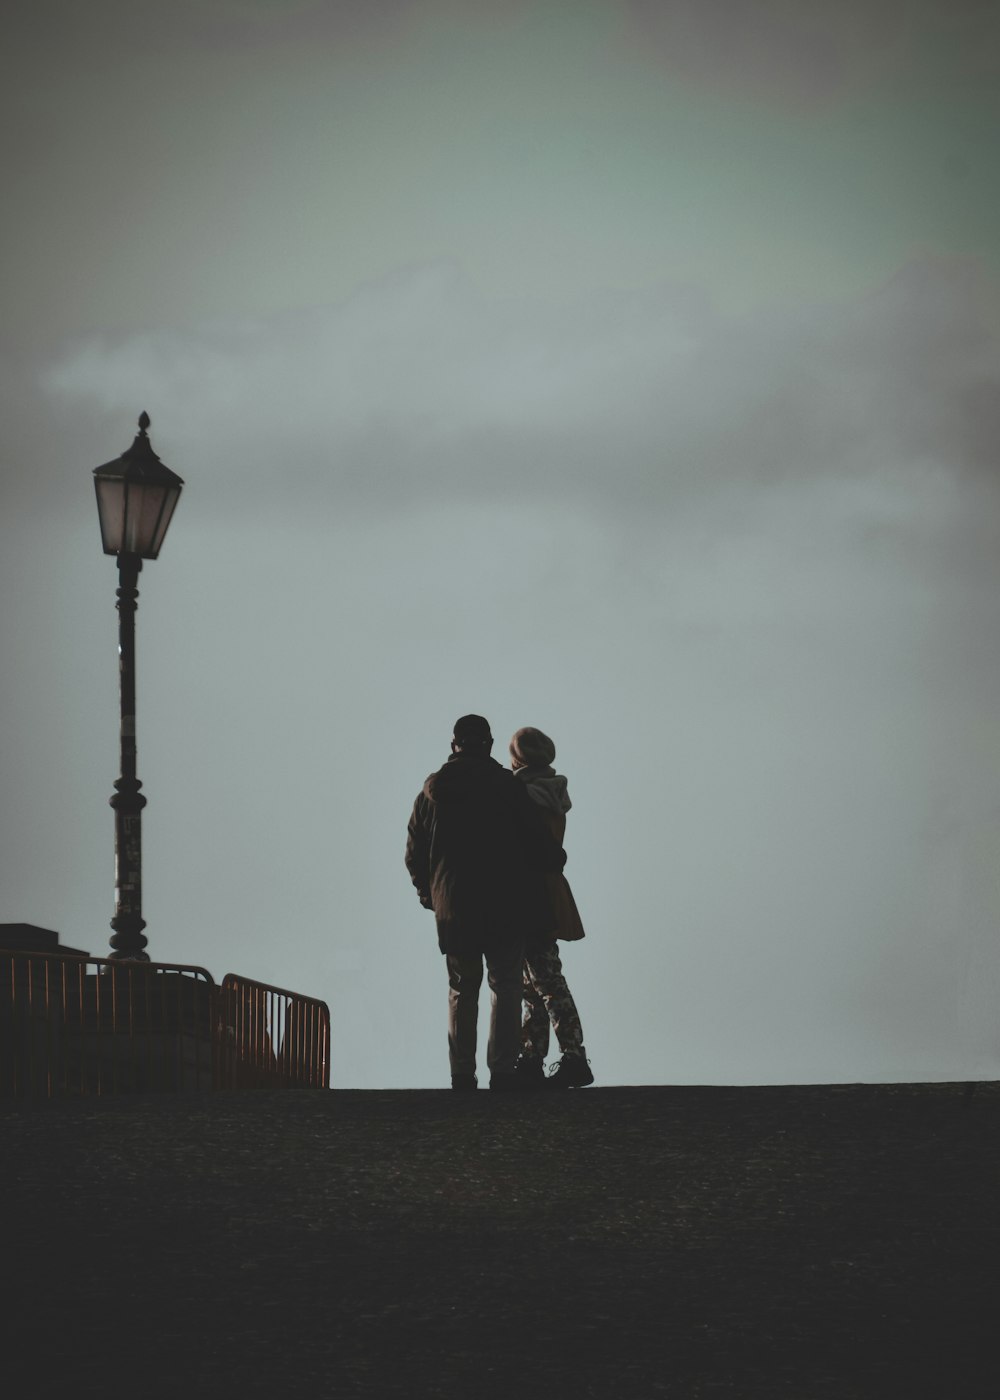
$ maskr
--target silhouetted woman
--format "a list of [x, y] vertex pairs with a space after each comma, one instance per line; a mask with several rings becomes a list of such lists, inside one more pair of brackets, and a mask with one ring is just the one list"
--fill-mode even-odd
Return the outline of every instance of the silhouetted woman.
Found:
[[[515, 1073], [540, 1086], [559, 1088], [581, 1087], [591, 1084], [594, 1078], [585, 1054], [582, 1028], [577, 1008], [563, 973], [557, 940], [575, 941], [584, 937], [584, 930], [570, 887], [563, 874], [547, 874], [547, 890], [557, 924], [547, 940], [531, 939], [526, 946], [524, 976], [524, 1015], [522, 1029], [522, 1049]], [[571, 806], [565, 777], [556, 773], [552, 765], [556, 754], [554, 742], [537, 728], [520, 728], [512, 737], [509, 748], [514, 775], [526, 784], [530, 795], [540, 808], [558, 843], [563, 844], [567, 813]], [[551, 1024], [562, 1055], [551, 1069], [547, 1080], [544, 1075], [544, 1061], [549, 1045]]]

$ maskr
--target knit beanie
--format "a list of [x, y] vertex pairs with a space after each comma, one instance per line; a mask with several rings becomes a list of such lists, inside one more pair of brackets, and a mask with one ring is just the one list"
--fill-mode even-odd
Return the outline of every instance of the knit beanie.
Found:
[[516, 731], [510, 742], [510, 755], [516, 767], [548, 767], [553, 764], [556, 754], [556, 749], [552, 740], [537, 728], [525, 727]]

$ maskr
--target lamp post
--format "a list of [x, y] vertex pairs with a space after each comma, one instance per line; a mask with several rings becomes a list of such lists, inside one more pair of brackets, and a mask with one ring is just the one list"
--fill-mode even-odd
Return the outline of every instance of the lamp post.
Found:
[[115, 812], [115, 848], [116, 890], [111, 959], [149, 962], [141, 906], [141, 810], [146, 804], [136, 772], [135, 675], [135, 617], [138, 595], [137, 582], [143, 559], [156, 560], [183, 485], [182, 479], [166, 467], [153, 451], [146, 433], [151, 421], [144, 411], [138, 421], [139, 431], [131, 447], [119, 457], [93, 471], [104, 553], [117, 556], [119, 575], [118, 587], [120, 704], [120, 772], [110, 804]]

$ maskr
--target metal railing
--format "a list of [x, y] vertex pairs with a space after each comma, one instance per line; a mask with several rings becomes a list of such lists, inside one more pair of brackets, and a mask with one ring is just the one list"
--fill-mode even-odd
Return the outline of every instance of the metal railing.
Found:
[[328, 1007], [320, 1000], [227, 973], [219, 990], [220, 1027], [219, 1086], [226, 1088], [287, 1087], [329, 1088], [329, 1060], [330, 1028]]
[[43, 1097], [258, 1087], [329, 1087], [329, 1012], [324, 1002], [229, 974], [218, 987], [204, 967], [131, 961], [0, 950], [0, 1096]]
[[45, 1096], [211, 1088], [215, 1076], [213, 1027], [216, 989], [210, 974], [204, 968], [12, 951], [0, 953], [0, 1095]]

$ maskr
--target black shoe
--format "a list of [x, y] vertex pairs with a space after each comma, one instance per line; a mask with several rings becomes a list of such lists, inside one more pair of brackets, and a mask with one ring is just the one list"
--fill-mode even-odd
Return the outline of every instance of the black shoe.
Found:
[[552, 1066], [545, 1082], [546, 1088], [563, 1089], [588, 1086], [594, 1082], [594, 1076], [585, 1057], [581, 1055], [565, 1054]]
[[453, 1074], [451, 1077], [451, 1086], [452, 1090], [466, 1091], [478, 1089], [478, 1082], [475, 1074]]
[[527, 1056], [522, 1054], [515, 1063], [514, 1075], [520, 1082], [522, 1088], [531, 1090], [544, 1088], [545, 1082], [544, 1065], [541, 1058], [534, 1056]]

